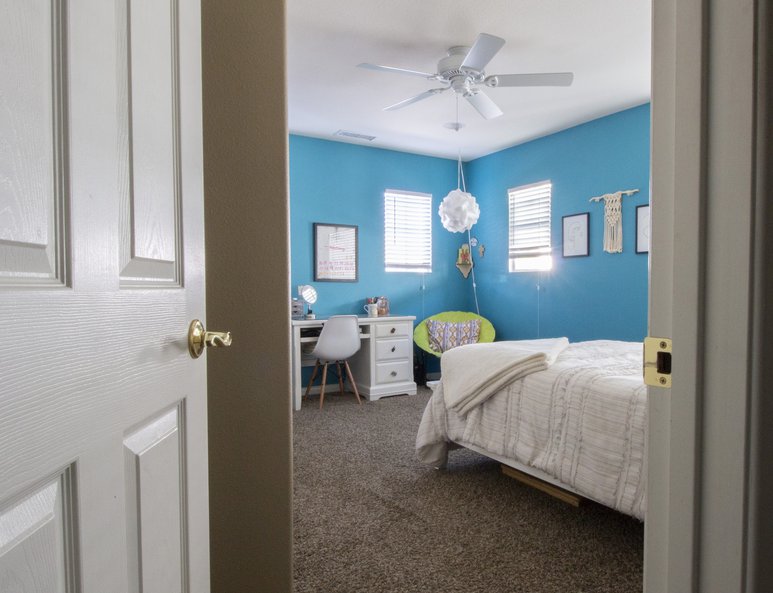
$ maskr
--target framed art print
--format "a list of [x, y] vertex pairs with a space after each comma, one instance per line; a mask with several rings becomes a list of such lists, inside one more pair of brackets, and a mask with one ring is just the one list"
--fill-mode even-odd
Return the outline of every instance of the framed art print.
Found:
[[589, 255], [589, 212], [562, 216], [562, 256], [566, 258], [573, 257], [581, 257]]
[[314, 223], [314, 281], [349, 282], [358, 282], [358, 227], [354, 225], [343, 225], [319, 223]]
[[635, 252], [640, 254], [649, 253], [650, 237], [650, 204], [637, 206], [636, 211], [636, 235]]

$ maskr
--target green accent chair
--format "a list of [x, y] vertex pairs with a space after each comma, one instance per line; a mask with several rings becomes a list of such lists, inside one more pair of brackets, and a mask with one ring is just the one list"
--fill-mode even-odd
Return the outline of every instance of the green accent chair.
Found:
[[493, 342], [495, 338], [495, 330], [490, 321], [483, 317], [472, 312], [454, 311], [448, 311], [433, 315], [418, 323], [415, 328], [413, 336], [415, 344], [424, 351], [439, 358], [442, 354], [435, 351], [430, 348], [426, 321], [431, 320], [449, 322], [463, 322], [477, 319], [481, 319], [481, 326], [478, 343]]

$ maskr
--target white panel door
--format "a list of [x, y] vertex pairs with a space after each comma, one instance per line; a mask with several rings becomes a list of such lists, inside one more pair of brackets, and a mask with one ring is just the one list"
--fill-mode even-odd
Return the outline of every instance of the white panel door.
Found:
[[206, 385], [205, 358], [193, 360], [187, 352], [187, 329], [192, 318], [204, 319], [203, 218], [201, 127], [200, 10], [197, 0], [0, 0], [0, 249], [0, 419], [0, 593], [206, 593], [209, 589]]

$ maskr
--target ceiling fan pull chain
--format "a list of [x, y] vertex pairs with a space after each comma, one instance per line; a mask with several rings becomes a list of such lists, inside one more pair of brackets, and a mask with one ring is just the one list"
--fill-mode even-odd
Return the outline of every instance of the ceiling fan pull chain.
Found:
[[461, 158], [461, 154], [459, 154], [458, 161], [458, 175], [461, 179], [461, 186], [458, 182], [458, 187], [462, 188], [463, 191], [467, 191], [464, 187], [465, 183], [464, 180], [464, 176], [462, 163]]
[[458, 150], [457, 171], [457, 189], [461, 188], [462, 179], [463, 175], [461, 161], [461, 149], [460, 146]]

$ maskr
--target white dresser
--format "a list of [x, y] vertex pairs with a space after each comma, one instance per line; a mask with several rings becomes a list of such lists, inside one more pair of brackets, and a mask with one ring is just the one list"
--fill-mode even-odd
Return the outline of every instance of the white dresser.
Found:
[[[362, 344], [360, 351], [349, 361], [360, 394], [370, 400], [376, 400], [386, 396], [402, 394], [415, 394], [417, 389], [413, 376], [413, 326], [414, 316], [387, 316], [374, 318], [360, 317], [358, 321], [360, 327]], [[299, 410], [301, 405], [301, 397], [305, 388], [302, 382], [301, 370], [303, 366], [314, 365], [314, 359], [305, 352], [310, 351], [317, 339], [314, 333], [322, 327], [325, 319], [317, 320], [293, 320], [293, 399], [294, 409]], [[329, 384], [327, 388], [332, 392], [338, 390], [337, 385]]]

